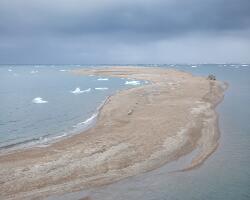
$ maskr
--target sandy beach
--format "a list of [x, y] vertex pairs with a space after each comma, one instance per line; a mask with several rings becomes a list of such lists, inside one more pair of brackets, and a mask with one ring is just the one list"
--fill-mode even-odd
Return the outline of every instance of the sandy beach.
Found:
[[108, 98], [105, 104], [100, 110], [96, 124], [85, 132], [57, 142], [47, 147], [34, 147], [29, 149], [17, 150], [0, 156], [0, 199], [32, 199], [43, 198], [48, 196], [86, 189], [112, 183], [127, 177], [152, 170], [181, 157], [198, 148], [198, 153], [188, 165], [176, 170], [189, 170], [202, 164], [217, 148], [219, 138], [218, 117], [215, 108], [222, 99], [225, 85], [218, 81], [212, 81], [202, 77], [195, 77], [188, 73], [169, 69], [138, 67], [111, 67], [96, 69], [84, 69], [72, 71], [76, 76], [87, 75], [109, 76], [123, 78], [129, 78], [133, 80], [147, 80], [149, 84], [126, 90], [120, 91]]

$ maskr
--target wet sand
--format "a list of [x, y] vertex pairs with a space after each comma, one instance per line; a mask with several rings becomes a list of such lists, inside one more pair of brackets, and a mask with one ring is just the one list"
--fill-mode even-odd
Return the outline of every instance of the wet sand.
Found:
[[217, 81], [210, 81], [202, 77], [195, 77], [190, 74], [180, 71], [158, 68], [130, 67], [112, 67], [97, 69], [84, 69], [73, 71], [77, 75], [95, 75], [146, 80], [150, 81], [150, 84], [126, 90], [121, 91], [110, 97], [100, 111], [96, 124], [88, 130], [82, 133], [60, 141], [47, 147], [14, 151], [8, 154], [0, 156], [0, 199], [23, 199], [42, 198], [50, 195], [76, 191], [111, 183], [127, 177], [152, 170], [191, 152], [198, 148], [198, 153], [189, 165], [183, 167], [183, 170], [191, 169], [200, 165], [217, 148], [219, 136], [218, 117], [215, 111], [215, 107], [223, 98], [224, 85]]

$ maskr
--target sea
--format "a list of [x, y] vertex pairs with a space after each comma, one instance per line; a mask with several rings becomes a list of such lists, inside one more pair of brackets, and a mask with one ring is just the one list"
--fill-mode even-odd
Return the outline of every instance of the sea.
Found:
[[71, 69], [78, 69], [84, 67], [92, 68], [97, 66], [63, 65], [64, 66], [49, 65], [2, 65], [0, 68], [0, 152], [18, 148], [26, 148], [35, 145], [45, 146], [62, 138], [77, 134], [93, 125], [98, 113], [98, 109], [104, 104], [106, 99], [111, 95], [120, 90], [137, 86], [145, 83], [145, 81], [132, 80], [117, 78], [94, 76], [80, 76], [72, 73]]
[[[219, 115], [220, 137], [218, 149], [199, 167], [189, 171], [181, 172], [176, 172], [176, 169], [181, 169], [192, 158], [192, 154], [183, 157], [176, 161], [149, 172], [130, 177], [115, 183], [97, 188], [48, 198], [49, 199], [78, 199], [88, 196], [95, 200], [122, 200], [126, 199], [135, 200], [141, 199], [146, 200], [224, 200], [250, 200], [250, 194], [250, 76], [250, 64], [189, 64], [141, 65], [148, 67], [172, 68], [192, 73], [192, 74], [206, 77], [210, 74], [215, 75], [217, 79], [227, 82], [229, 86], [225, 93], [224, 101], [219, 104], [216, 110]], [[104, 103], [106, 98], [117, 91], [147, 83], [142, 81], [128, 80], [117, 78], [90, 76], [78, 76], [70, 72], [71, 69], [98, 67], [103, 66], [75, 65], [1, 65], [0, 71], [0, 151], [20, 146], [39, 145], [46, 145], [52, 141], [78, 133], [90, 126], [98, 113], [98, 108]]]

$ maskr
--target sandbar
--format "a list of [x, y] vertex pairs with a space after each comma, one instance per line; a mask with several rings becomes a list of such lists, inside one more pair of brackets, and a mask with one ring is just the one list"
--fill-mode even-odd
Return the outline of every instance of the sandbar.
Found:
[[54, 143], [47, 147], [36, 147], [14, 151], [0, 156], [0, 199], [33, 199], [42, 198], [52, 195], [82, 190], [115, 182], [125, 178], [152, 170], [188, 154], [198, 148], [198, 153], [188, 166], [183, 166], [183, 170], [188, 170], [201, 165], [212, 152], [217, 148], [220, 135], [218, 124], [218, 116], [214, 108], [223, 98], [225, 86], [222, 82], [209, 80], [203, 77], [194, 76], [188, 73], [176, 70], [151, 67], [121, 66], [100, 68], [82, 69], [72, 71], [76, 76], [88, 75], [95, 75], [105, 77], [111, 77], [128, 78], [134, 80], [146, 80], [150, 83], [129, 89], [120, 91], [108, 98], [104, 106], [100, 109], [98, 117], [94, 126], [84, 132]]

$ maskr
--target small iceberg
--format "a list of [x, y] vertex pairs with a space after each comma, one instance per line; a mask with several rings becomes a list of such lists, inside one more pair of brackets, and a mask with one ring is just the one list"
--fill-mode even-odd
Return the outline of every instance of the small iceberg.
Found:
[[140, 81], [127, 81], [126, 80], [125, 85], [140, 85]]
[[37, 97], [33, 99], [32, 102], [38, 104], [47, 103], [49, 102], [44, 100], [40, 97]]
[[99, 87], [95, 88], [95, 90], [108, 90], [108, 88], [106, 87]]
[[96, 80], [101, 81], [108, 81], [110, 79], [106, 78], [99, 78]]
[[85, 89], [87, 90], [82, 90], [78, 87], [74, 90], [70, 92], [74, 94], [79, 94], [86, 93], [91, 91], [91, 88]]

